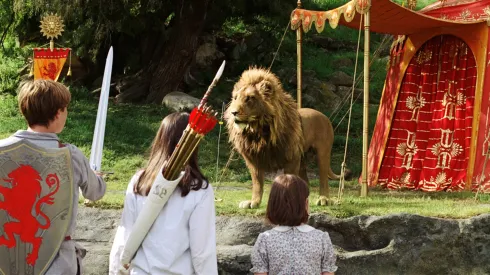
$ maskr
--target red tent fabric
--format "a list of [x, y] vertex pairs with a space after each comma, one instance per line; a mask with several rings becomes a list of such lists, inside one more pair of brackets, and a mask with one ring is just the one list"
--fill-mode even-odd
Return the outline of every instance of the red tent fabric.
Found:
[[[490, 19], [490, 0], [448, 0], [435, 3], [418, 12], [407, 9], [387, 0], [371, 0], [371, 31], [396, 35], [392, 48], [388, 72], [368, 155], [368, 181], [371, 186], [381, 184], [391, 189], [408, 188], [429, 191], [456, 191], [465, 188], [490, 192], [490, 163], [487, 159], [490, 143], [490, 78], [486, 74], [490, 54], [487, 50], [489, 42], [489, 28], [486, 22]], [[292, 29], [301, 27], [307, 32], [314, 24], [318, 32], [322, 30], [327, 20], [333, 28], [339, 24], [359, 29], [360, 13], [355, 10], [360, 0], [354, 0], [332, 11], [313, 11], [298, 9], [291, 14]]]
[[448, 0], [444, 1], [438, 1], [426, 7], [419, 12], [429, 16], [446, 20], [450, 20], [460, 22], [482, 22], [488, 20], [490, 13], [490, 7], [488, 1], [484, 0]]

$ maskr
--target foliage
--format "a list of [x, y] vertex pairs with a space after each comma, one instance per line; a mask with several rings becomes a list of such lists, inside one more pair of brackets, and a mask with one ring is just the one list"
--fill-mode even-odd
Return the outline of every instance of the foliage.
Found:
[[14, 58], [7, 58], [0, 54], [0, 59], [2, 59], [2, 63], [0, 63], [0, 94], [7, 93], [14, 94], [17, 86], [20, 79], [19, 75], [18, 70], [22, 65], [23, 61], [22, 59]]
[[16, 47], [16, 41], [9, 37], [9, 38], [4, 41], [2, 50], [0, 50], [0, 94], [4, 93], [15, 94], [16, 89], [18, 84], [20, 80], [20, 72], [24, 71], [28, 72], [30, 68], [28, 64], [26, 66], [25, 61], [30, 55], [28, 48], [22, 48]]

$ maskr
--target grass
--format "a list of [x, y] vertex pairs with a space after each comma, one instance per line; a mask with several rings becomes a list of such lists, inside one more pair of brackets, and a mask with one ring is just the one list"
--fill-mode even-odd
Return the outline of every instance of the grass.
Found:
[[[103, 170], [115, 172], [106, 178], [107, 184], [107, 192], [104, 198], [96, 203], [95, 207], [106, 208], [119, 208], [123, 206], [124, 192], [131, 176], [144, 165], [147, 151], [161, 120], [169, 111], [160, 106], [116, 104], [111, 103], [108, 112], [103, 161]], [[359, 186], [355, 181], [347, 182], [343, 199], [341, 204], [322, 207], [313, 204], [318, 196], [318, 179], [311, 179], [311, 200], [310, 205], [312, 212], [326, 213], [338, 217], [348, 217], [358, 215], [383, 215], [393, 213], [408, 213], [439, 217], [462, 218], [484, 213], [490, 212], [490, 195], [483, 194], [476, 202], [472, 193], [428, 193], [408, 191], [402, 192], [391, 192], [378, 188], [371, 189], [368, 198], [359, 198]], [[271, 177], [267, 181], [265, 186], [264, 201], [259, 209], [245, 210], [237, 208], [239, 202], [249, 198], [251, 194], [250, 176], [239, 155], [235, 157], [220, 183], [216, 179], [216, 158], [219, 127], [216, 127], [205, 139], [200, 147], [200, 165], [215, 189], [216, 197], [222, 200], [215, 203], [218, 215], [231, 215], [262, 216], [265, 212]], [[75, 144], [89, 157], [98, 101], [89, 97], [86, 90], [72, 89], [74, 99], [69, 108], [69, 118], [65, 129], [60, 136], [63, 141]], [[1, 95], [0, 100], [0, 138], [5, 138], [19, 129], [26, 128], [25, 123], [17, 110], [15, 98], [11, 95]], [[226, 132], [222, 131], [219, 160], [221, 169], [228, 159], [230, 150], [226, 140]], [[341, 149], [342, 138], [336, 138], [336, 143], [333, 160], [334, 165], [339, 163], [343, 156]], [[338, 188], [338, 181], [330, 181], [332, 200], [336, 199]], [[354, 151], [361, 149], [360, 143], [356, 141], [349, 145]], [[333, 169], [338, 171], [338, 166]]]
[[[359, 215], [384, 215], [396, 213], [405, 213], [444, 218], [464, 218], [484, 213], [490, 212], [490, 196], [485, 194], [477, 201], [474, 200], [474, 194], [469, 192], [453, 193], [429, 193], [414, 191], [388, 191], [378, 188], [371, 188], [368, 198], [363, 198], [359, 197], [359, 186], [353, 182], [348, 182], [340, 204], [337, 203], [338, 182], [332, 180], [330, 183], [331, 196], [333, 204], [327, 207], [320, 206], [316, 206], [315, 202], [318, 197], [318, 181], [314, 179], [311, 183], [310, 194], [310, 209], [312, 213], [325, 213], [336, 217], [343, 218]], [[216, 210], [219, 215], [263, 216], [265, 214], [267, 197], [270, 190], [270, 182], [268, 182], [265, 187], [264, 197], [265, 201], [260, 208], [251, 210], [245, 210], [237, 208], [238, 203], [245, 198], [250, 197], [250, 192], [249, 188], [244, 187], [239, 184], [233, 184], [230, 186], [217, 186], [216, 197], [223, 200], [216, 202]]]

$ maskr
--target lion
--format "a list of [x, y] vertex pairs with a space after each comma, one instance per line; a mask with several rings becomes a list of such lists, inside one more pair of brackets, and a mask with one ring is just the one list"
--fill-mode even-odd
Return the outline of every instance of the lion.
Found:
[[264, 172], [275, 172], [283, 168], [285, 173], [298, 175], [308, 183], [308, 179], [306, 171], [306, 161], [304, 154], [310, 150], [316, 151], [320, 175], [320, 196], [316, 204], [324, 206], [328, 204], [329, 192], [328, 178], [339, 180], [340, 176], [333, 173], [330, 166], [331, 152], [334, 136], [332, 124], [328, 118], [320, 112], [312, 109], [306, 108], [297, 109], [297, 104], [290, 94], [284, 91], [281, 83], [277, 76], [265, 69], [252, 67], [243, 72], [238, 82], [234, 85], [231, 102], [225, 113], [230, 144], [242, 155], [251, 174], [252, 180], [252, 199], [240, 202], [239, 208], [256, 208], [260, 206], [263, 194]]
[[[18, 235], [20, 240], [28, 247], [27, 244], [31, 245], [31, 253], [28, 254], [26, 260], [29, 265], [34, 266], [37, 260], [40, 247], [43, 241], [43, 236], [38, 236], [38, 229], [49, 229], [51, 225], [51, 220], [42, 210], [45, 204], [51, 205], [54, 204], [54, 194], [58, 192], [60, 184], [57, 174], [48, 174], [45, 181], [50, 189], [54, 186], [54, 190], [42, 197], [39, 197], [42, 190], [40, 174], [31, 166], [27, 165], [22, 165], [9, 173], [8, 178], [2, 180], [11, 184], [11, 188], [4, 187], [0, 185], [0, 193], [3, 197], [3, 201], [0, 201], [0, 209], [5, 211], [8, 214], [10, 221], [4, 224], [3, 231], [5, 235], [0, 235], [0, 247], [5, 245], [8, 249], [17, 246], [17, 241], [14, 235]], [[38, 219], [38, 215], [45, 219], [43, 224]], [[33, 214], [34, 209], [35, 215]]]

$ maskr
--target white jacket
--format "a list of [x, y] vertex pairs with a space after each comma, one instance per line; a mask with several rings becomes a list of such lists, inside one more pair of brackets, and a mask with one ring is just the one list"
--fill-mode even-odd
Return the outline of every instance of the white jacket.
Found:
[[[129, 274], [180, 274], [184, 275], [197, 274], [213, 275], [218, 273], [217, 269], [214, 196], [212, 186], [210, 185], [205, 189], [195, 191], [191, 190], [187, 196], [181, 197], [180, 187], [175, 190], [155, 221], [131, 263]], [[138, 172], [129, 183], [126, 195], [120, 226], [118, 227], [110, 255], [109, 274], [117, 275], [121, 267], [120, 262], [121, 254], [136, 219], [144, 204], [147, 197], [133, 193], [133, 187], [140, 175]]]

